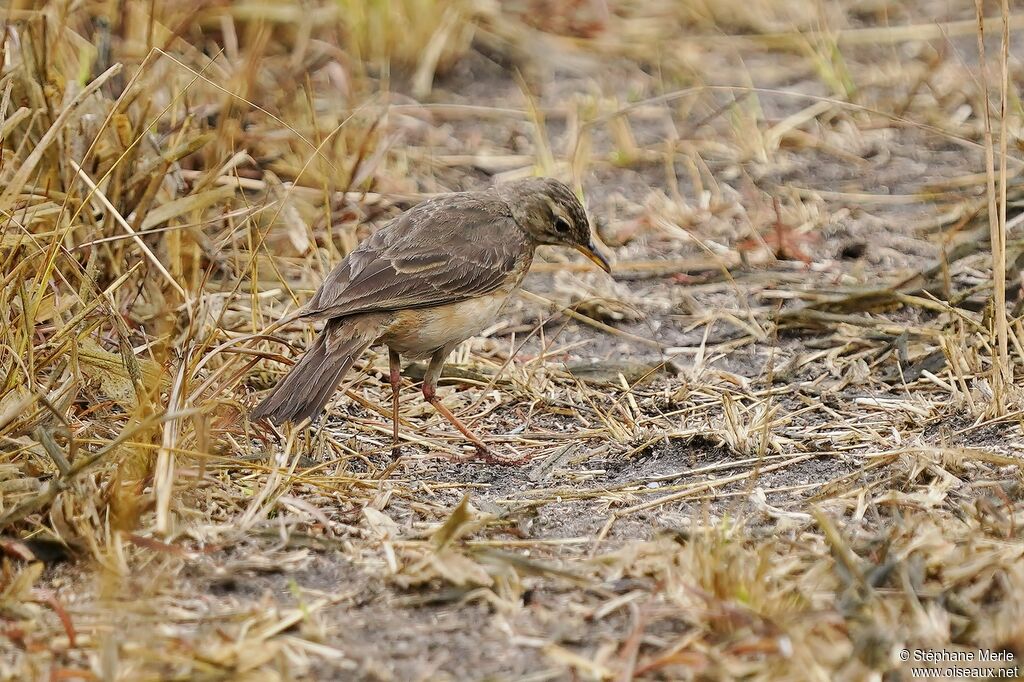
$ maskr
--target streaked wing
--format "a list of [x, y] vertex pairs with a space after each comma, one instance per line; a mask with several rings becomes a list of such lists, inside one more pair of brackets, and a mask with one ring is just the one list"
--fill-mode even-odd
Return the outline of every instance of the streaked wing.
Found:
[[480, 194], [466, 193], [426, 202], [411, 209], [361, 244], [332, 271], [303, 311], [304, 317], [319, 319], [369, 312], [434, 306], [457, 302], [491, 292], [503, 284], [516, 267], [525, 245], [525, 238], [506, 210], [490, 201], [481, 201]]

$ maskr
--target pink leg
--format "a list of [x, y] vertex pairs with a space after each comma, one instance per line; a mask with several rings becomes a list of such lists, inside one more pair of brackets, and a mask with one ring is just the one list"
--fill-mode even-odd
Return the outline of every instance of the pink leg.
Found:
[[400, 357], [399, 353], [389, 349], [389, 377], [392, 390], [393, 433], [392, 452], [393, 456], [399, 452], [399, 401], [401, 382], [401, 372]]
[[432, 356], [424, 377], [422, 388], [422, 393], [424, 397], [437, 411], [466, 437], [476, 448], [478, 457], [490, 463], [508, 465], [520, 464], [526, 461], [527, 457], [511, 460], [495, 456], [483, 441], [457, 418], [440, 400], [436, 395], [436, 385], [449, 351], [442, 348]]

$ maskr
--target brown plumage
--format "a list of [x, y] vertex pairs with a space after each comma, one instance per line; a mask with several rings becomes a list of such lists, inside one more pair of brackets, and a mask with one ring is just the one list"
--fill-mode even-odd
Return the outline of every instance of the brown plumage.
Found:
[[563, 245], [578, 249], [607, 271], [611, 268], [594, 242], [585, 211], [574, 193], [560, 181], [535, 177], [483, 191], [443, 195], [417, 205], [362, 242], [329, 275], [298, 317], [309, 321], [326, 320], [326, 326], [306, 353], [250, 416], [252, 420], [267, 418], [276, 423], [317, 417], [355, 360], [372, 344], [380, 342], [389, 346], [394, 419], [394, 435], [397, 442], [400, 355], [430, 358], [422, 389], [425, 398], [485, 454], [487, 447], [436, 398], [435, 386], [446, 358], [458, 344], [492, 324], [504, 303], [525, 277], [537, 245]]

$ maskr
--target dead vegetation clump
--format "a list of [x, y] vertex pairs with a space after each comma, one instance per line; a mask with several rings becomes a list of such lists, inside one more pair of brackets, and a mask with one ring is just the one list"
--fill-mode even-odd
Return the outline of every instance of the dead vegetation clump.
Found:
[[[982, 649], [1022, 655], [1021, 365], [1024, 361], [1015, 64], [1007, 50], [1022, 22], [1005, 7], [984, 22], [921, 4], [798, 11], [800, 2], [351, 2], [303, 4], [225, 3], [12, 4], [5, 12], [0, 102], [0, 617], [0, 676], [11, 679], [317, 678], [858, 679], [908, 675], [900, 650]], [[331, 409], [327, 428], [275, 431], [246, 422], [247, 408], [309, 341], [308, 331], [279, 324], [362, 237], [425, 195], [538, 172], [558, 174], [579, 185], [618, 259], [616, 283], [599, 278], [582, 262], [546, 253], [504, 321], [455, 353], [443, 399], [497, 445], [532, 458], [522, 470], [460, 463], [462, 444], [409, 389], [402, 397], [404, 458], [391, 460], [387, 364], [371, 353]]]

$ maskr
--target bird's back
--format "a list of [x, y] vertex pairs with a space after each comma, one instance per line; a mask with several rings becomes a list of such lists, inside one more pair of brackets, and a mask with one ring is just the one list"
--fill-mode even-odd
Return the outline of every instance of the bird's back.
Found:
[[340, 317], [354, 314], [443, 305], [490, 293], [504, 284], [510, 274], [517, 271], [523, 257], [532, 254], [532, 243], [513, 218], [507, 203], [493, 191], [448, 194], [426, 201], [410, 209], [360, 244], [331, 272], [303, 311], [305, 317], [314, 319]]

